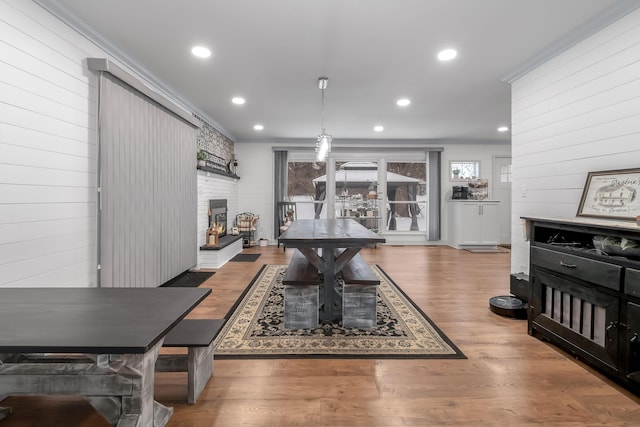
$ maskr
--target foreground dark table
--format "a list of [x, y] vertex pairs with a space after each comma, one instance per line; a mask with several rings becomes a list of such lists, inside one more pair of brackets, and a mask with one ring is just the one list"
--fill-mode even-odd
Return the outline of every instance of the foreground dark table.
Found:
[[323, 296], [324, 308], [320, 313], [320, 320], [325, 321], [333, 321], [339, 319], [341, 315], [339, 295], [336, 291], [336, 276], [342, 269], [362, 248], [374, 246], [379, 243], [384, 243], [385, 239], [360, 224], [353, 219], [301, 219], [293, 222], [285, 232], [277, 240], [286, 247], [297, 248], [324, 276]]
[[[20, 394], [81, 394], [112, 424], [124, 423], [128, 419], [139, 419], [142, 426], [163, 426], [174, 411], [153, 400], [154, 366], [165, 335], [210, 293], [212, 289], [190, 288], [0, 288], [0, 361], [6, 362], [0, 365], [0, 398]], [[13, 363], [21, 353], [79, 353], [88, 355], [95, 363], [73, 363], [73, 357], [62, 363]]]

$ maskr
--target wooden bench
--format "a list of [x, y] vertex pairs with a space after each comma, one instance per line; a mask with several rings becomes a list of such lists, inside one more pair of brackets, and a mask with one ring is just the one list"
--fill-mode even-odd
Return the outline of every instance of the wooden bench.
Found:
[[187, 354], [159, 354], [155, 367], [155, 372], [187, 372], [188, 380], [188, 392], [187, 403], [195, 404], [204, 388], [211, 377], [213, 372], [213, 340], [224, 323], [224, 319], [183, 319], [165, 337], [163, 347], [186, 347], [188, 350]]
[[319, 320], [319, 276], [318, 271], [299, 250], [296, 249], [283, 278], [284, 296], [284, 328], [289, 329], [317, 328]]
[[374, 328], [377, 324], [376, 308], [377, 304], [377, 288], [380, 283], [378, 276], [376, 275], [360, 254], [356, 254], [341, 271], [342, 278], [344, 282], [342, 297], [342, 317], [343, 327], [348, 328]]

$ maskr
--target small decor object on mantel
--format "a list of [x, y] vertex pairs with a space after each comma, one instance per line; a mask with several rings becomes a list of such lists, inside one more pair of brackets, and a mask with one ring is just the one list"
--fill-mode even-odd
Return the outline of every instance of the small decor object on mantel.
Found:
[[207, 166], [206, 165], [207, 155], [205, 151], [201, 149], [197, 153], [198, 166], [201, 167]]
[[217, 246], [219, 242], [218, 235], [218, 228], [214, 223], [214, 225], [208, 228], [206, 232], [206, 238], [205, 242], [206, 246]]
[[640, 168], [632, 169], [589, 172], [578, 209], [577, 216], [596, 217], [632, 221], [640, 216]]

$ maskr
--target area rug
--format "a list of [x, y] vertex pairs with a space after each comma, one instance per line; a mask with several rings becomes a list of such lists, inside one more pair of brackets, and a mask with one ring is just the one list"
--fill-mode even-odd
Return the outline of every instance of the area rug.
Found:
[[260, 254], [237, 254], [229, 261], [236, 262], [254, 262], [262, 255]]
[[216, 273], [214, 272], [195, 272], [189, 271], [161, 285], [161, 287], [198, 287], [208, 279]]
[[373, 267], [381, 282], [378, 290], [377, 305], [377, 327], [369, 329], [344, 328], [339, 324], [321, 325], [314, 329], [286, 330], [283, 325], [283, 295], [282, 278], [287, 265], [264, 265], [226, 317], [227, 321], [214, 341], [214, 354], [217, 359], [260, 358], [301, 358], [305, 357], [328, 358], [466, 358], [463, 354], [439, 329], [397, 286], [378, 266]]

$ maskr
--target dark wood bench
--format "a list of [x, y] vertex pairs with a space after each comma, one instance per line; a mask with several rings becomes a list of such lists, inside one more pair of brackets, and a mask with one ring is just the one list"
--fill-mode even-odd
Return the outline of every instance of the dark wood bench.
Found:
[[319, 274], [317, 268], [298, 250], [296, 250], [288, 266], [283, 278], [284, 296], [284, 328], [291, 329], [314, 328], [318, 326], [319, 318]]
[[283, 278], [283, 285], [310, 286], [318, 285], [319, 281], [319, 276], [317, 268], [311, 264], [308, 260], [299, 250], [295, 250]]
[[380, 281], [377, 275], [373, 271], [360, 254], [356, 254], [345, 266], [342, 270], [342, 277], [345, 283], [351, 284], [370, 285], [379, 285]]
[[380, 283], [378, 276], [376, 275], [360, 254], [356, 254], [345, 266], [341, 272], [342, 278], [344, 282], [343, 288], [342, 315], [343, 327], [348, 328], [374, 328], [377, 324], [376, 308], [377, 304], [377, 288]]
[[213, 340], [224, 323], [224, 319], [183, 319], [165, 337], [163, 347], [186, 347], [188, 350], [187, 354], [159, 354], [155, 367], [156, 372], [187, 372], [188, 380], [188, 393], [187, 402], [194, 405], [213, 373]]

